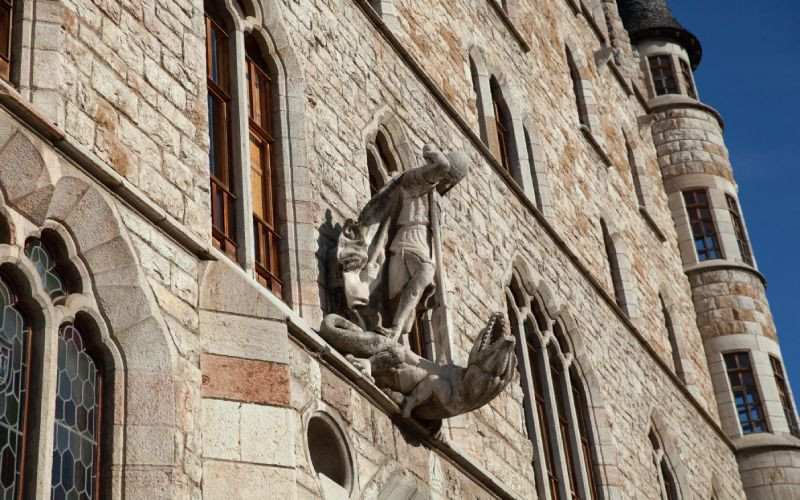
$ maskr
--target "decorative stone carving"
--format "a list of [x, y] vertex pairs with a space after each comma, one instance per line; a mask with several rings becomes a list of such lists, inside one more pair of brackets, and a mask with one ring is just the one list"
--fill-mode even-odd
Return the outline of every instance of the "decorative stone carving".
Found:
[[514, 351], [515, 339], [506, 333], [506, 323], [501, 313], [493, 313], [484, 329], [478, 335], [465, 368], [439, 358], [436, 363], [418, 355], [399, 340], [410, 331], [417, 309], [431, 310], [445, 308], [443, 290], [435, 291], [446, 283], [441, 260], [441, 236], [438, 199], [464, 178], [469, 170], [469, 158], [462, 152], [443, 153], [428, 144], [423, 150], [424, 165], [406, 171], [395, 177], [369, 201], [356, 220], [346, 220], [338, 243], [337, 259], [342, 269], [343, 285], [347, 306], [346, 317], [330, 313], [323, 321], [320, 333], [332, 346], [348, 356], [352, 362], [369, 376], [402, 407], [403, 415], [434, 420], [466, 413], [487, 403], [501, 392], [512, 378], [516, 365]]

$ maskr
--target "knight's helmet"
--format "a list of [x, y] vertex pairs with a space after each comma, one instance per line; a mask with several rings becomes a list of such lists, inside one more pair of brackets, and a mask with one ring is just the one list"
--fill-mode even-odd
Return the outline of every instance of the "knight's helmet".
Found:
[[665, 0], [618, 0], [618, 8], [640, 68], [641, 83], [647, 90], [652, 135], [671, 212], [677, 232], [683, 265], [691, 286], [698, 326], [702, 336], [723, 430], [734, 441], [742, 479], [748, 498], [795, 498], [800, 484], [800, 431], [775, 329], [765, 294], [765, 281], [758, 269], [750, 244], [728, 153], [723, 140], [723, 120], [717, 111], [700, 101], [693, 74], [700, 62], [702, 50], [698, 39], [677, 21]]

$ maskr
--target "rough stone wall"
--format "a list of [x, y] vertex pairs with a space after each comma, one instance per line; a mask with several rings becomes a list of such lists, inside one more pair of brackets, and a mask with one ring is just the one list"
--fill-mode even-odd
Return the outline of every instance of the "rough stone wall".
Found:
[[777, 341], [776, 330], [767, 300], [763, 283], [759, 277], [753, 273], [732, 269], [691, 273], [690, 280], [697, 316], [697, 324], [704, 339], [733, 334], [747, 334], [763, 336]]
[[205, 215], [209, 209], [207, 150], [204, 29], [202, 4], [197, 2], [56, 0], [37, 4], [31, 53], [25, 54], [32, 66], [31, 99], [81, 147], [112, 167], [121, 178], [137, 187], [166, 212], [205, 240], [210, 233], [210, 224]]
[[726, 146], [723, 139], [721, 126], [716, 116], [706, 110], [683, 107], [654, 113], [654, 120], [652, 128], [653, 140], [657, 149], [658, 163], [665, 180], [685, 174], [703, 173], [717, 176], [733, 182], [733, 175]]

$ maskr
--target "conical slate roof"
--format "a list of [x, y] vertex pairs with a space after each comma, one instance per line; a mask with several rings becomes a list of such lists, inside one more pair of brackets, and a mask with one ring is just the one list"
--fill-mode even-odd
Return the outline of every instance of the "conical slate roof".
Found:
[[693, 69], [697, 67], [702, 56], [702, 48], [698, 39], [677, 21], [671, 11], [666, 0], [618, 0], [618, 9], [624, 25], [630, 35], [631, 41], [635, 44], [644, 40], [666, 39], [680, 44], [688, 52]]

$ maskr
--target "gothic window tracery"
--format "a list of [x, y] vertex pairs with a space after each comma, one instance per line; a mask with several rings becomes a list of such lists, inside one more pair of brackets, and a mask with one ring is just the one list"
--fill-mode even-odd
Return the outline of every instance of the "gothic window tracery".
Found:
[[38, 273], [43, 287], [46, 293], [54, 300], [58, 298], [64, 297], [68, 294], [69, 290], [66, 280], [58, 268], [55, 256], [42, 239], [36, 238], [30, 238], [26, 241], [25, 248], [25, 253], [33, 263]]
[[539, 497], [595, 499], [600, 497], [595, 470], [594, 445], [589, 418], [589, 409], [582, 383], [575, 366], [565, 328], [560, 320], [551, 318], [545, 310], [540, 296], [528, 292], [521, 285], [521, 280], [515, 273], [506, 292], [508, 313], [513, 335], [517, 337], [518, 363], [524, 395], [525, 421], [529, 437], [539, 451], [534, 456], [534, 467]]
[[678, 486], [673, 469], [666, 455], [660, 438], [654, 429], [651, 429], [647, 437], [652, 445], [653, 461], [658, 479], [658, 484], [662, 500], [680, 500], [680, 495]]
[[0, 497], [5, 498], [20, 498], [23, 481], [23, 464], [26, 453], [25, 449], [27, 440], [26, 424], [28, 411], [31, 328], [29, 320], [19, 307], [19, 299], [11, 283], [4, 277], [0, 277], [0, 340], [0, 383], [3, 389], [0, 398]]

